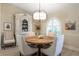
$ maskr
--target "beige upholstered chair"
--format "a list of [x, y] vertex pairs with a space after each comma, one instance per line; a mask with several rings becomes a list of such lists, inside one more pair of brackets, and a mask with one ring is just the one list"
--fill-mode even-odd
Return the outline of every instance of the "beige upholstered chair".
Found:
[[16, 39], [15, 41], [14, 36], [12, 32], [10, 31], [4, 31], [6, 32], [2, 33], [3, 37], [1, 40], [2, 44], [1, 43], [2, 47], [10, 46], [11, 44], [11, 46], [14, 45], [15, 45], [16, 41], [15, 43]]
[[[35, 32], [28, 32], [26, 35], [26, 37], [30, 37], [31, 38], [35, 37]], [[28, 43], [28, 45], [32, 48], [37, 48], [37, 45], [36, 44]]]
[[62, 50], [64, 43], [64, 35], [58, 35], [60, 36], [55, 36], [55, 40], [53, 44], [52, 43], [52, 47], [51, 45], [50, 47], [46, 49], [42, 49], [42, 52], [46, 54], [46, 55], [53, 56], [57, 56], [61, 55]]
[[28, 32], [27, 35], [27, 37], [31, 37], [35, 36], [35, 32]]
[[16, 39], [18, 48], [21, 54], [21, 55], [28, 56], [32, 54], [37, 52], [37, 49], [36, 48], [32, 48], [29, 46], [28, 45], [25, 41], [25, 39], [26, 35], [21, 36], [23, 35], [16, 35]]
[[4, 35], [4, 43], [6, 44], [10, 43], [14, 43], [15, 42], [14, 38], [13, 33], [8, 31], [9, 32], [5, 32]]
[[52, 32], [48, 32], [47, 36], [52, 37], [54, 37], [56, 35]]
[[60, 36], [56, 36], [56, 41], [55, 50], [55, 54], [53, 55], [57, 56], [61, 55], [63, 46], [64, 46], [64, 35], [58, 35]]

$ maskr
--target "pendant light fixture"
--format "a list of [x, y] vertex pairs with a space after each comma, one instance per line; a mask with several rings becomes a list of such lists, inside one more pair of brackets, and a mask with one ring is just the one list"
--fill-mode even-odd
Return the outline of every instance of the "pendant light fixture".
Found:
[[40, 2], [39, 5], [39, 10], [33, 13], [33, 19], [36, 20], [46, 20], [46, 13], [47, 12], [41, 11], [40, 6]]

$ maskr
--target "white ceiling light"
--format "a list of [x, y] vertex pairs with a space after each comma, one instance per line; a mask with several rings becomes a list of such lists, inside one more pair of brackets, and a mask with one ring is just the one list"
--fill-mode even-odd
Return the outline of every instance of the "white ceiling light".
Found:
[[42, 11], [40, 13], [40, 18], [41, 20], [45, 20], [46, 18], [46, 13]]
[[34, 13], [33, 14], [33, 19], [36, 20], [45, 20], [46, 18], [46, 13], [42, 11], [38, 11]]
[[39, 10], [33, 13], [33, 19], [36, 20], [46, 20], [46, 13], [45, 12], [40, 10], [40, 2], [39, 4]]
[[40, 19], [39, 12], [35, 12], [34, 14], [33, 12], [33, 19], [35, 20], [39, 20]]

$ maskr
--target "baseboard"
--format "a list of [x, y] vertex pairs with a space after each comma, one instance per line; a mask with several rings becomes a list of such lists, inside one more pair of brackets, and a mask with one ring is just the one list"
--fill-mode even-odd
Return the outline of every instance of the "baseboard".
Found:
[[72, 50], [77, 51], [79, 52], [79, 48], [73, 47], [74, 46], [65, 45], [64, 48], [67, 48]]

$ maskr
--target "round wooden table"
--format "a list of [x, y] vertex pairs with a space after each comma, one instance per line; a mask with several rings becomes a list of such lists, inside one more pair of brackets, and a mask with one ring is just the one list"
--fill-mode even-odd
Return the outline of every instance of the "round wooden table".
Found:
[[41, 45], [50, 44], [54, 42], [54, 37], [50, 37], [46, 36], [42, 37], [34, 36], [36, 37], [28, 37], [24, 40], [28, 43], [29, 43], [33, 44], [38, 45], [38, 54], [40, 57], [41, 53]]

